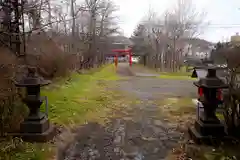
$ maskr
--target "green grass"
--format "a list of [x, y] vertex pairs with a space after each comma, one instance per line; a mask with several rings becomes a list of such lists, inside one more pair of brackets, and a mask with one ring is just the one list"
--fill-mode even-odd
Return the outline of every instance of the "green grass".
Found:
[[165, 79], [181, 80], [196, 80], [196, 78], [191, 78], [191, 76], [185, 75], [183, 74], [182, 76], [181, 73], [176, 73], [178, 74], [174, 73], [160, 73], [160, 76], [159, 74], [158, 78]]
[[165, 79], [169, 79], [184, 80], [196, 80], [196, 78], [192, 78], [191, 75], [193, 73], [189, 72], [180, 71], [178, 72], [159, 72], [160, 75], [159, 78]]
[[220, 121], [221, 120], [224, 121], [224, 117], [223, 113], [216, 113], [216, 115]]
[[165, 79], [184, 80], [194, 80], [197, 78], [191, 78], [192, 72], [186, 72], [186, 68], [185, 67], [181, 67], [179, 71], [177, 72], [159, 72], [152, 68], [146, 67], [142, 66], [144, 65], [138, 64], [134, 64], [133, 67], [133, 71], [142, 72], [153, 73], [158, 74], [160, 75], [156, 77], [158, 78]]
[[96, 81], [102, 80], [106, 81], [117, 80], [120, 78], [115, 74], [113, 66], [109, 66], [97, 72], [86, 74], [73, 74], [71, 80], [63, 85], [59, 86], [58, 90], [53, 90], [47, 89], [42, 91], [42, 95], [47, 95], [49, 102], [49, 116], [51, 121], [62, 124], [66, 124], [78, 122], [82, 122], [83, 120], [82, 115], [92, 110], [97, 109], [100, 105], [105, 105], [108, 99], [102, 95], [104, 93], [103, 86], [99, 86]]
[[[112, 107], [119, 107], [122, 105], [127, 103], [125, 99], [122, 101], [123, 97], [116, 91], [106, 90], [106, 86], [113, 81], [120, 79], [116, 73], [113, 65], [108, 65], [101, 69], [92, 70], [84, 74], [73, 73], [69, 78], [64, 78], [46, 87], [42, 90], [41, 94], [48, 97], [49, 109], [49, 118], [51, 122], [61, 125], [68, 128], [72, 128], [82, 124], [87, 121], [95, 121], [100, 123], [105, 121], [105, 118], [112, 109]], [[40, 144], [38, 143], [25, 143], [18, 139], [11, 139], [7, 141], [6, 140], [0, 141], [0, 160], [4, 159], [5, 160], [45, 160], [50, 158], [55, 152], [55, 145], [51, 143]], [[43, 104], [41, 110], [44, 111], [44, 106]]]

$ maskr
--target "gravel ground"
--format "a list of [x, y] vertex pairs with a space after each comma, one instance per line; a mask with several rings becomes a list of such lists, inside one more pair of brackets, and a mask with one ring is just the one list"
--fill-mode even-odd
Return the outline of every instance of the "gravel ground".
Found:
[[107, 126], [101, 126], [100, 124], [94, 123], [87, 124], [78, 129], [76, 138], [74, 142], [64, 153], [60, 159], [69, 160], [146, 160], [164, 160], [170, 151], [171, 152], [173, 148], [177, 146], [179, 141], [184, 135], [176, 130], [176, 126], [172, 125], [166, 121], [158, 113], [158, 107], [152, 102], [155, 100], [164, 96], [171, 97], [194, 97], [196, 93], [195, 88], [192, 84], [192, 81], [184, 80], [169, 80], [150, 77], [146, 76], [138, 77], [134, 76], [129, 70], [128, 65], [119, 63], [118, 72], [121, 76], [129, 76], [128, 80], [117, 81], [117, 88], [140, 99], [142, 103], [136, 105], [123, 112], [121, 118], [111, 120]]

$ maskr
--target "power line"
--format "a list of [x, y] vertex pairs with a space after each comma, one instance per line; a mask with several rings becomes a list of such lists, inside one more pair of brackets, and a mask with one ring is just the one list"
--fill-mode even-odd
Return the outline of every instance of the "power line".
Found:
[[[214, 28], [218, 29], [216, 28], [225, 29], [240, 28], [240, 24], [228, 24], [230, 25], [226, 24], [212, 24], [208, 25], [197, 26], [197, 28], [204, 28], [208, 29], [209, 28], [213, 28], [214, 30]], [[118, 24], [128, 24], [123, 21], [119, 21]], [[159, 25], [159, 27], [165, 26], [163, 25]], [[156, 24], [155, 26], [157, 26]]]
[[203, 26], [199, 26], [199, 28], [240, 28], [240, 24], [208, 24], [210, 25]]

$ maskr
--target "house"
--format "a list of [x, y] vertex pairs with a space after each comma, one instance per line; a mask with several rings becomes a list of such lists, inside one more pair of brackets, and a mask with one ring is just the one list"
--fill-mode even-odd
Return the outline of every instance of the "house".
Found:
[[124, 36], [111, 36], [107, 37], [108, 44], [107, 48], [108, 46], [106, 54], [112, 54], [110, 55], [114, 54], [112, 55], [117, 54], [111, 51], [114, 49], [123, 49], [123, 50], [131, 48], [133, 46], [133, 42], [128, 38]]
[[181, 40], [185, 42], [184, 51], [183, 55], [186, 56], [192, 56], [200, 59], [209, 58], [211, 52], [214, 48], [215, 44], [207, 41], [203, 39], [195, 38], [191, 38], [187, 39], [183, 39]]
[[130, 48], [133, 44], [133, 42], [128, 38], [124, 36], [111, 36], [107, 38], [109, 39], [108, 40], [111, 42], [111, 46], [110, 49], [126, 49]]
[[236, 35], [231, 36], [231, 43], [234, 44], [240, 44], [240, 38], [239, 33], [236, 33]]

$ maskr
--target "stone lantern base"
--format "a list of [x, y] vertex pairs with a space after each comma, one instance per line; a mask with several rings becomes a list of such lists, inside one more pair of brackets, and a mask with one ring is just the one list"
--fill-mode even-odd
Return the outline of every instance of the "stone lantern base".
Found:
[[204, 143], [207, 144], [212, 144], [213, 142], [215, 143], [216, 141], [219, 142], [218, 140], [220, 140], [224, 137], [226, 136], [225, 129], [224, 125], [218, 120], [210, 121], [206, 121], [202, 119], [204, 118], [200, 118], [200, 119], [195, 121], [194, 127], [190, 127], [188, 131], [191, 138], [198, 144]]
[[28, 117], [25, 121], [20, 124], [20, 131], [18, 132], [12, 133], [8, 133], [9, 136], [18, 137], [22, 138], [24, 141], [33, 142], [46, 142], [52, 140], [53, 138], [56, 134], [56, 128], [52, 125], [50, 124], [48, 118], [44, 115], [46, 114], [40, 113], [42, 114], [37, 117]]

